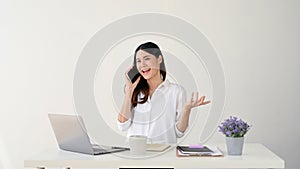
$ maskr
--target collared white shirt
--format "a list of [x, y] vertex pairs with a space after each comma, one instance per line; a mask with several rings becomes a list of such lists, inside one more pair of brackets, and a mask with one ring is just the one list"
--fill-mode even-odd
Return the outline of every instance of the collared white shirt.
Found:
[[[151, 97], [149, 96], [147, 101], [143, 104], [137, 104], [137, 106], [132, 109], [132, 117], [124, 123], [117, 121], [118, 127], [122, 132], [128, 130], [127, 136], [136, 135], [142, 135], [147, 136], [150, 142], [155, 143], [177, 143], [177, 137], [181, 137], [185, 134], [179, 131], [176, 126], [178, 121], [184, 105], [186, 101], [186, 95], [185, 91], [183, 87], [175, 83], [171, 83], [166, 80], [160, 84], [154, 92]], [[142, 98], [144, 94], [140, 93], [138, 96], [138, 99]]]

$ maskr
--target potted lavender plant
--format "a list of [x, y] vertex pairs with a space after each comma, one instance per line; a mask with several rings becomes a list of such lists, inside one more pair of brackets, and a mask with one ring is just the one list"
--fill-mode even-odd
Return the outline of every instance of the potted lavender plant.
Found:
[[222, 122], [218, 127], [220, 132], [224, 134], [226, 137], [226, 143], [227, 147], [228, 155], [241, 155], [242, 153], [244, 141], [244, 135], [249, 131], [250, 127], [251, 126], [241, 119], [236, 118], [238, 117], [229, 116], [231, 117], [227, 119]]

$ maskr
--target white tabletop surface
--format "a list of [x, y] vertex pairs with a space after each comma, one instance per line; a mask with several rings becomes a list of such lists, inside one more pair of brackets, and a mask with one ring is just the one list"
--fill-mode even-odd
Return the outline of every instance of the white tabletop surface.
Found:
[[26, 159], [24, 162], [24, 167], [53, 167], [62, 168], [66, 167], [83, 168], [110, 168], [131, 167], [135, 168], [140, 167], [160, 167], [183, 168], [284, 168], [284, 161], [271, 151], [261, 144], [251, 143], [244, 145], [243, 156], [227, 156], [226, 147], [224, 144], [217, 144], [218, 148], [224, 153], [224, 157], [176, 157], [176, 148], [170, 148], [167, 152], [161, 153], [155, 153], [147, 152], [146, 157], [148, 158], [131, 156], [129, 151], [113, 154], [109, 154], [94, 156], [64, 151], [56, 149], [50, 150], [37, 154], [37, 156]]

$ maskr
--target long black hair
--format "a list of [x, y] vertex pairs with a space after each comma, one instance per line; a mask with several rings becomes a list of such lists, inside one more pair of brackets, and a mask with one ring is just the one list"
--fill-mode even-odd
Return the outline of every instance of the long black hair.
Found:
[[[162, 61], [160, 64], [160, 73], [162, 77], [163, 82], [164, 81], [166, 77], [166, 69], [164, 61], [161, 50], [160, 49], [155, 43], [151, 42], [146, 42], [137, 47], [136, 51], [135, 49], [134, 59], [134, 63], [133, 61], [134, 68], [137, 68], [136, 59], [137, 52], [140, 50], [142, 50], [150, 54], [155, 56], [157, 59], [160, 55], [162, 57]], [[142, 104], [146, 102], [148, 98], [149, 94], [149, 86], [146, 79], [145, 79], [141, 76], [140, 80], [135, 89], [132, 96], [131, 102], [134, 108], [138, 103]], [[139, 101], [138, 99], [138, 95], [140, 92], [143, 93], [144, 97]]]

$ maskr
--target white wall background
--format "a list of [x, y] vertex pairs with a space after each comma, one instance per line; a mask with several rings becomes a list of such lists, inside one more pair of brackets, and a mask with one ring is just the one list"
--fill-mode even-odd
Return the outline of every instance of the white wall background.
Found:
[[[217, 1], [162, 1], [158, 0], [146, 1], [35, 1], [6, 1], [0, 0], [0, 133], [0, 168], [22, 168], [24, 158], [48, 148], [56, 147], [55, 139], [47, 118], [47, 112], [60, 112], [70, 114], [74, 114], [72, 91], [72, 81], [76, 62], [83, 47], [94, 34], [104, 26], [121, 17], [144, 12], [161, 12], [177, 16], [184, 19], [194, 25], [205, 34], [215, 47], [223, 64], [226, 77], [226, 87], [227, 97], [224, 117], [235, 115], [241, 117], [253, 125], [246, 138], [246, 142], [261, 142], [286, 161], [286, 169], [296, 169], [300, 167], [298, 156], [300, 138], [299, 134], [300, 104], [300, 1], [287, 0]], [[224, 142], [223, 137], [220, 133], [216, 132], [211, 141]]]

